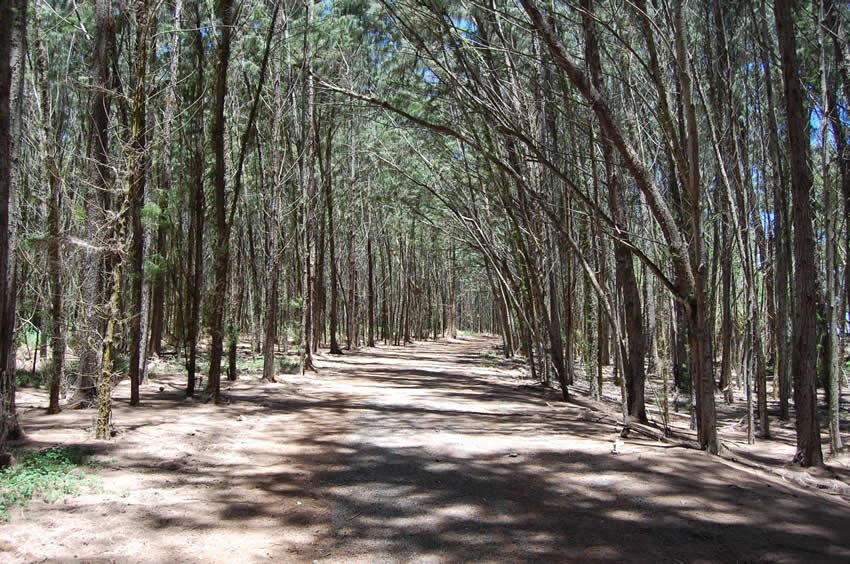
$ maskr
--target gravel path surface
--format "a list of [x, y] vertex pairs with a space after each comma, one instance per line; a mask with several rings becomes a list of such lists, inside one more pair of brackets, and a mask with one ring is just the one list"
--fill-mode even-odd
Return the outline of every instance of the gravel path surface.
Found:
[[[637, 437], [625, 439], [613, 455], [615, 420], [581, 402], [564, 403], [529, 389], [519, 371], [499, 366], [487, 355], [497, 343], [483, 337], [371, 349], [338, 357], [319, 356], [319, 373], [287, 377], [279, 385], [241, 379], [227, 391], [228, 405], [213, 406], [182, 399], [178, 375], [157, 377], [144, 392], [142, 410], [126, 406], [127, 386], [117, 389], [115, 420], [120, 436], [108, 444], [90, 440], [91, 412], [67, 411], [53, 418], [31, 410], [24, 419], [32, 446], [62, 443], [85, 444], [110, 463], [103, 471], [100, 491], [50, 504], [37, 501], [0, 528], [0, 562], [84, 560], [158, 562], [453, 562], [470, 561], [671, 562], [756, 561], [773, 562], [850, 561], [850, 505], [842, 498], [804, 489], [705, 454]], [[45, 400], [37, 394], [21, 397], [24, 410]]]

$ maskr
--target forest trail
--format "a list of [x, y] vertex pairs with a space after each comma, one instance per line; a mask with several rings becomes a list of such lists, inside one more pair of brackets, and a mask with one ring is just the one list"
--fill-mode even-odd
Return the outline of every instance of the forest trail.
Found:
[[11, 562], [87, 560], [126, 562], [338, 562], [573, 561], [577, 562], [662, 561], [846, 561], [850, 558], [850, 506], [841, 498], [791, 486], [699, 452], [632, 436], [613, 454], [615, 420], [578, 402], [562, 403], [525, 386], [519, 371], [494, 359], [495, 339], [465, 336], [462, 340], [419, 343], [405, 347], [380, 347], [338, 357], [317, 356], [318, 374], [283, 376], [277, 385], [244, 378], [226, 389], [227, 405], [213, 406], [182, 398], [182, 375], [157, 376], [143, 389], [142, 408], [129, 409], [127, 383], [117, 387], [114, 420], [119, 435], [109, 443], [90, 440], [93, 411], [66, 411], [54, 417], [43, 415], [44, 396], [25, 391], [20, 400], [31, 447], [79, 443], [94, 449], [104, 464], [100, 491], [14, 511], [11, 523], [0, 525], [0, 561]]

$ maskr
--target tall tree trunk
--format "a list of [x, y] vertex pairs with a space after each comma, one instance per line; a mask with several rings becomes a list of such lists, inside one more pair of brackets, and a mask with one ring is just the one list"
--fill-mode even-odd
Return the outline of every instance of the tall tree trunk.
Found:
[[11, 457], [6, 450], [7, 438], [11, 429], [16, 426], [12, 400], [15, 367], [14, 324], [15, 310], [14, 273], [12, 256], [14, 252], [12, 230], [14, 226], [10, 216], [13, 198], [12, 185], [13, 163], [12, 156], [12, 67], [11, 62], [14, 27], [21, 9], [25, 9], [25, 2], [4, 2], [0, 7], [0, 323], [0, 388], [0, 468], [11, 462]]
[[[91, 188], [86, 198], [86, 237], [90, 243], [97, 245], [98, 231], [104, 222], [107, 210], [110, 206], [111, 196], [110, 192], [111, 172], [108, 160], [109, 148], [109, 116], [111, 101], [107, 94], [110, 83], [110, 68], [109, 53], [113, 37], [111, 0], [97, 0], [95, 4], [95, 25], [91, 77], [90, 81], [92, 94], [89, 136], [89, 164], [88, 177]], [[104, 269], [107, 259], [99, 253], [89, 252], [85, 254], [82, 284], [82, 293], [84, 302], [82, 328], [77, 338], [81, 351], [79, 365], [80, 377], [75, 395], [76, 399], [87, 402], [95, 396], [100, 339], [104, 326], [104, 318], [101, 310], [103, 302]]]
[[[617, 289], [623, 296], [624, 324], [628, 346], [628, 351], [622, 351], [625, 374], [627, 396], [626, 400], [630, 416], [643, 423], [647, 421], [644, 392], [645, 378], [644, 360], [645, 356], [645, 343], [640, 296], [631, 253], [621, 242], [614, 241]], [[602, 142], [611, 213], [619, 228], [626, 231], [626, 219], [619, 202], [622, 190], [613, 159], [614, 149], [607, 135], [603, 130]], [[591, 16], [593, 9], [591, 0], [583, 0], [584, 9], [583, 20], [586, 42], [586, 57], [590, 71], [591, 83], [600, 92], [604, 92], [601, 67], [594, 20]]]
[[691, 240], [690, 249], [690, 268], [693, 284], [688, 300], [689, 310], [689, 339], [692, 381], [695, 388], [697, 428], [700, 445], [716, 454], [718, 450], [716, 427], [716, 410], [714, 402], [712, 331], [708, 326], [708, 312], [705, 264], [705, 252], [703, 244], [698, 131], [695, 103], [692, 96], [686, 40], [687, 29], [685, 25], [682, 0], [676, 0], [674, 4], [675, 34], [675, 50], [679, 66], [678, 71], [686, 125], [685, 148], [688, 166], [685, 190], [689, 215], [688, 219]]
[[129, 373], [131, 393], [130, 405], [139, 405], [139, 388], [142, 378], [141, 369], [143, 365], [143, 335], [142, 308], [144, 268], [144, 231], [141, 218], [141, 213], [145, 198], [146, 172], [146, 148], [147, 74], [148, 46], [150, 35], [151, 15], [147, 0], [137, 0], [135, 8], [136, 20], [135, 77], [129, 154], [127, 166], [131, 236], [129, 264], [130, 292], [129, 329]]
[[[562, 337], [561, 333], [560, 308], [558, 297], [556, 274], [556, 269], [554, 264], [547, 266], [547, 272], [549, 299], [549, 318], [548, 327], [550, 340], [551, 356], [564, 400], [569, 400], [569, 382], [567, 376]], [[547, 254], [554, 263], [556, 255], [554, 251], [554, 246], [551, 241], [551, 234], [547, 234]]]
[[233, 18], [233, 0], [218, 0], [216, 4], [216, 17], [220, 20], [218, 42], [212, 117], [212, 144], [214, 156], [213, 183], [214, 216], [216, 231], [216, 237], [214, 247], [214, 289], [210, 297], [210, 325], [209, 372], [206, 389], [207, 398], [217, 404], [220, 399], [221, 363], [223, 354], [224, 334], [224, 311], [227, 292], [228, 268], [228, 246], [229, 232], [227, 224], [225, 133], [225, 101], [227, 90], [227, 78], [230, 55]]
[[367, 263], [367, 296], [368, 324], [367, 347], [375, 347], [375, 302], [374, 279], [374, 261], [372, 249], [372, 237], [371, 232], [367, 228], [366, 241]]
[[[259, 269], [263, 266], [260, 257], [256, 250], [257, 245], [252, 221], [247, 220], [247, 237], [249, 252], [249, 262], [248, 266], [250, 273], [249, 306], [251, 310], [251, 354], [253, 355], [261, 350], [262, 333], [260, 329], [262, 322], [262, 294]], [[251, 213], [243, 200], [243, 213], [247, 219]], [[258, 161], [262, 161], [262, 155], [258, 155]]]
[[732, 251], [731, 238], [727, 233], [729, 228], [724, 224], [722, 228], [723, 235], [721, 237], [723, 247], [721, 251], [721, 323], [720, 327], [721, 339], [720, 385], [724, 399], [728, 403], [732, 403], [734, 399], [731, 382], [731, 368], [733, 319], [732, 318], [731, 296], [733, 280], [732, 265]]
[[302, 148], [300, 172], [301, 190], [302, 240], [302, 288], [303, 306], [301, 326], [301, 372], [314, 369], [311, 343], [313, 312], [313, 279], [314, 257], [314, 214], [315, 176], [314, 172], [315, 146], [315, 132], [313, 116], [314, 108], [314, 90], [312, 68], [312, 56], [310, 35], [312, 31], [312, 4], [306, 3], [304, 7], [305, 13], [305, 23], [303, 35], [303, 48], [302, 52], [306, 66], [306, 72], [302, 79], [302, 99], [303, 103], [300, 119], [302, 138]]
[[[271, 163], [272, 174], [270, 196], [271, 200], [266, 245], [267, 252], [266, 267], [269, 272], [266, 282], [265, 295], [265, 316], [263, 330], [263, 381], [274, 382], [276, 369], [275, 356], [275, 347], [277, 343], [280, 305], [280, 281], [282, 260], [281, 241], [283, 237], [283, 224], [286, 218], [282, 217], [281, 204], [284, 192], [283, 163], [284, 148], [282, 138], [282, 132], [284, 109], [284, 100], [281, 83], [283, 79], [283, 49], [278, 49], [275, 53], [272, 72], [274, 77], [273, 108]], [[276, 34], [282, 32], [288, 40], [287, 28], [276, 30]]]
[[36, 9], [35, 26], [35, 68], [40, 100], [42, 128], [41, 137], [41, 151], [44, 157], [44, 168], [47, 176], [48, 192], [47, 202], [48, 210], [48, 233], [49, 237], [47, 253], [51, 324], [51, 352], [52, 350], [48, 414], [56, 414], [60, 412], [59, 400], [61, 383], [64, 375], [64, 360], [66, 347], [64, 326], [65, 322], [64, 316], [62, 263], [60, 239], [61, 221], [61, 182], [53, 124], [53, 114], [49, 86], [46, 51], [41, 34], [39, 11]]
[[[569, 253], [563, 241], [563, 234], [561, 236], [560, 252], [562, 256], [561, 262], [564, 269], [563, 294], [564, 313], [563, 318], [565, 341], [565, 356], [567, 379], [569, 385], [574, 385], [574, 365], [575, 359], [574, 336], [574, 315], [573, 294], [575, 287], [574, 261], [571, 253]], [[560, 215], [565, 217], [565, 223], [564, 230], [568, 233], [572, 233], [572, 214], [568, 211], [570, 207], [570, 200], [565, 191], [563, 195], [563, 209]], [[508, 303], [502, 285], [502, 293], [503, 313], [506, 319], [505, 323], [506, 331], [510, 334], [511, 327], [508, 312]], [[506, 344], [510, 349], [510, 356], [513, 356], [513, 344], [510, 339], [506, 339]]]
[[336, 234], [333, 201], [333, 177], [331, 165], [333, 134], [333, 128], [329, 127], [325, 146], [324, 171], [324, 191], [328, 230], [327, 234], [330, 266], [330, 306], [328, 314], [329, 322], [330, 354], [342, 354], [338, 339], [339, 286], [338, 281], [338, 266], [336, 252]]
[[[95, 424], [95, 438], [101, 440], [107, 440], [111, 437], [112, 415], [113, 360], [113, 352], [119, 313], [119, 306], [121, 291], [121, 279], [122, 263], [120, 258], [111, 267], [112, 284], [109, 302], [107, 306], [106, 328], [103, 340], [100, 376], [98, 388], [98, 409]], [[116, 242], [124, 240], [127, 218], [123, 214], [118, 219], [114, 237]], [[129, 196], [124, 199], [129, 201]]]
[[[149, 332], [145, 356], [159, 356], [162, 352], [162, 343], [165, 319], [165, 296], [166, 282], [165, 277], [161, 272], [157, 272], [152, 278], [150, 287], [149, 316], [148, 326]], [[161, 221], [156, 230], [155, 249], [157, 254], [164, 256], [167, 251], [167, 225]], [[171, 190], [166, 191], [166, 182], [163, 181], [162, 197], [158, 201], [160, 209], [165, 209], [163, 204], [167, 205], [167, 195]], [[170, 187], [170, 179], [167, 185]], [[145, 372], [141, 370], [143, 377]]]
[[[272, 261], [272, 267], [267, 284], [266, 293], [266, 315], [264, 323], [263, 358], [263, 380], [269, 382], [275, 382], [275, 348], [277, 333], [278, 313], [280, 266], [280, 260], [277, 256], [273, 255]], [[272, 248], [277, 251], [276, 245]]]
[[[349, 207], [348, 211], [349, 217], [347, 235], [348, 286], [347, 314], [346, 350], [353, 350], [357, 345], [356, 341], [357, 325], [356, 291], [357, 277], [355, 247], [355, 228], [356, 222], [354, 217], [357, 199], [356, 156], [354, 145], [352, 146], [350, 155], [349, 186]], [[351, 130], [353, 131], [353, 124]]]
[[[313, 318], [312, 324], [313, 332], [311, 339], [312, 353], [317, 353], [320, 345], [323, 331], [323, 315], [326, 305], [325, 286], [324, 282], [325, 274], [325, 239], [326, 235], [325, 220], [325, 208], [317, 197], [316, 206], [319, 210], [318, 215], [318, 234], [316, 244], [316, 258], [313, 295], [314, 295]], [[316, 141], [316, 157], [322, 153], [317, 132]], [[318, 133], [318, 124], [313, 126]]]
[[[172, 188], [172, 169], [174, 165], [172, 153], [172, 123], [175, 118], [177, 102], [178, 73], [180, 49], [180, 35], [175, 31], [181, 29], [182, 7], [182, 0], [174, 0], [173, 31], [169, 44], [169, 79], [164, 104], [162, 141], [160, 148], [162, 175], [159, 208], [165, 211]], [[160, 355], [164, 323], [165, 277], [159, 272], [152, 280], [149, 323], [150, 335], [146, 355]], [[158, 254], [164, 257], [167, 251], [166, 246], [167, 225], [166, 221], [158, 221], [155, 247]]]
[[203, 114], [205, 50], [203, 37], [200, 31], [200, 16], [197, 9], [194, 13], [196, 29], [193, 33], [196, 63], [195, 79], [192, 88], [192, 102], [200, 105], [199, 109], [190, 120], [190, 132], [191, 155], [189, 161], [189, 231], [187, 239], [187, 250], [188, 262], [185, 281], [187, 314], [185, 318], [186, 327], [187, 369], [187, 397], [193, 397], [196, 385], [197, 349], [200, 321], [201, 299], [203, 287], [203, 250], [205, 215], [203, 135], [204, 129]]
[[774, 222], [773, 236], [775, 260], [774, 277], [774, 287], [776, 306], [776, 313], [774, 319], [774, 331], [776, 342], [775, 385], [778, 389], [780, 408], [780, 419], [785, 420], [789, 419], [789, 403], [791, 392], [790, 358], [791, 354], [788, 336], [789, 304], [789, 282], [791, 267], [791, 256], [787, 185], [781, 155], [773, 92], [772, 59], [770, 46], [772, 42], [765, 6], [763, 1], [760, 5], [760, 29], [765, 88], [767, 105], [766, 109], [769, 150], [773, 167], [771, 178], [773, 196]]
[[815, 262], [816, 250], [812, 221], [812, 206], [811, 202], [812, 178], [809, 166], [809, 119], [805, 109], [799, 74], [800, 68], [797, 57], [794, 21], [798, 9], [795, 0], [775, 0], [774, 11], [782, 66], [786, 111], [788, 122], [787, 133], [793, 202], [792, 221], [794, 232], [794, 291], [793, 342], [791, 362], [794, 379], [794, 400], [796, 412], [797, 452], [794, 459], [805, 467], [822, 465], [823, 461], [820, 440], [820, 431], [817, 413], [816, 382], [817, 340], [816, 315], [817, 309], [816, 294], [817, 274]]
[[448, 309], [447, 321], [449, 337], [452, 339], [457, 339], [457, 320], [456, 316], [457, 310], [457, 276], [456, 253], [454, 245], [452, 245], [449, 251], [449, 263], [448, 290], [447, 311]]
[[[257, 87], [254, 94], [245, 128], [240, 137], [238, 154], [235, 160], [230, 205], [226, 200], [225, 118], [224, 114], [234, 10], [233, 0], [218, 0], [217, 14], [222, 22], [218, 48], [213, 114], [212, 143], [215, 157], [213, 181], [216, 230], [214, 258], [215, 287], [211, 302], [211, 322], [210, 369], [206, 391], [209, 400], [220, 403], [221, 360], [223, 355], [224, 333], [224, 312], [229, 296], [231, 305], [236, 305], [236, 311], [241, 313], [242, 293], [227, 292], [230, 273], [230, 237], [239, 205], [239, 199], [246, 153], [253, 138], [260, 99], [267, 71], [271, 44], [281, 3], [275, 4], [265, 42]], [[228, 380], [236, 380], [236, 343], [241, 326], [239, 322], [241, 317], [238, 312], [231, 320], [230, 329]]]
[[[159, 161], [161, 169], [161, 184], [158, 205], [163, 212], [167, 208], [172, 189], [172, 169], [174, 165], [172, 153], [172, 127], [177, 107], [177, 82], [180, 57], [180, 34], [176, 31], [181, 28], [181, 20], [183, 12], [183, 0], [174, 0], [174, 14], [171, 37], [168, 48], [171, 56], [168, 65], [168, 85], [165, 95], [165, 106], [162, 119], [162, 138], [159, 145]], [[143, 359], [154, 355], [159, 356], [162, 352], [162, 337], [165, 319], [165, 273], [159, 270], [152, 278], [150, 292], [148, 323], [150, 334], [146, 349], [143, 353]], [[166, 241], [168, 223], [161, 217], [157, 224], [155, 245], [156, 253], [163, 257], [167, 254]], [[141, 372], [143, 379], [146, 372], [142, 368]]]
[[[827, 301], [831, 313], [828, 317], [829, 322], [830, 354], [829, 362], [830, 366], [828, 387], [830, 451], [835, 456], [843, 447], [840, 430], [840, 378], [843, 355], [842, 341], [838, 335], [844, 331], [842, 320], [846, 319], [845, 314], [850, 269], [847, 263], [850, 258], [850, 206], [850, 150], [848, 146], [845, 127], [841, 119], [837, 93], [840, 89], [837, 73], [828, 74], [826, 64], [826, 40], [824, 29], [828, 29], [831, 36], [832, 55], [836, 64], [840, 63], [843, 54], [841, 40], [838, 10], [832, 0], [822, 0], [822, 16], [825, 24], [819, 28], [823, 52], [821, 66], [822, 90], [825, 94], [825, 112], [835, 140], [840, 184], [839, 200], [844, 199], [845, 236], [843, 243], [845, 251], [844, 275], [845, 279], [842, 296], [842, 281], [838, 280], [839, 244], [839, 224], [837, 206], [824, 176], [824, 189], [827, 200], [825, 215], [831, 225], [826, 229], [827, 239], [827, 267], [826, 271]], [[829, 146], [825, 138], [822, 144], [825, 150]]]
[[[5, 325], [12, 343], [15, 343], [14, 330], [17, 305], [15, 297], [18, 292], [19, 281], [27, 280], [21, 274], [27, 266], [22, 264], [19, 272], [17, 257], [19, 245], [18, 225], [22, 225], [23, 213], [19, 198], [25, 197], [27, 192], [22, 189], [26, 184], [25, 175], [19, 170], [24, 134], [24, 81], [27, 58], [27, 32], [28, 2], [24, 0], [12, 0], [12, 14], [9, 62], [10, 70], [9, 108], [10, 140], [10, 182], [8, 212], [9, 221], [8, 240], [9, 252], [7, 266], [9, 281], [8, 291], [10, 297], [5, 305], [5, 309], [0, 311], [0, 325]], [[23, 433], [17, 413], [16, 404], [15, 351], [14, 344], [9, 367], [5, 372], [0, 363], [0, 401], [6, 401], [7, 427], [8, 439], [13, 440], [22, 438]], [[0, 352], [0, 358], [4, 357], [4, 353]], [[0, 336], [1, 344], [5, 337]], [[0, 335], [5, 331], [0, 328]]]
[[[246, 272], [248, 268], [244, 260], [251, 260], [250, 255], [246, 257], [243, 253], [238, 253], [234, 260], [235, 264], [233, 269], [228, 268], [227, 300], [225, 306], [227, 313], [225, 328], [225, 339], [227, 364], [226, 377], [229, 382], [236, 381], [238, 377], [237, 362], [238, 343], [242, 328], [241, 324], [244, 300], [247, 289], [241, 284], [237, 285], [234, 276], [234, 272]], [[245, 240], [244, 223], [240, 223], [240, 228], [235, 237], [237, 245], [241, 246]], [[228, 250], [228, 263], [230, 259]]]
[[[718, 169], [717, 176], [726, 180], [723, 184], [724, 193], [719, 204], [721, 221], [719, 242], [720, 249], [715, 249], [715, 257], [719, 258], [721, 274], [721, 307], [720, 340], [721, 346], [720, 381], [719, 385], [726, 403], [731, 403], [733, 399], [731, 384], [733, 311], [731, 305], [731, 296], [734, 279], [732, 263], [733, 253], [732, 239], [740, 240], [738, 216], [733, 213], [732, 201], [736, 194], [732, 194], [733, 187], [729, 179], [729, 171], [734, 151], [734, 141], [728, 116], [735, 115], [729, 61], [726, 27], [722, 7], [716, 2], [707, 7], [706, 26], [710, 28], [716, 38], [717, 48], [716, 53], [711, 42], [707, 45], [709, 58], [715, 61], [710, 81], [710, 99], [713, 107], [707, 111], [715, 113], [715, 119], [724, 133], [721, 139], [714, 138]], [[735, 190], [739, 191], [743, 188], [738, 181], [734, 186]], [[749, 284], [750, 278], [746, 276], [744, 284]], [[713, 137], [717, 135], [716, 131], [712, 128]], [[740, 180], [740, 175], [735, 174], [736, 180]], [[743, 254], [746, 249], [739, 249]]]
[[[390, 334], [390, 318], [388, 292], [388, 287], [391, 283], [392, 279], [392, 268], [389, 262], [389, 247], [388, 236], [384, 228], [382, 235], [383, 245], [379, 245], [379, 253], [381, 257], [381, 303], [380, 322], [382, 339], [385, 345], [389, 344]], [[386, 248], [386, 254], [382, 251]]]

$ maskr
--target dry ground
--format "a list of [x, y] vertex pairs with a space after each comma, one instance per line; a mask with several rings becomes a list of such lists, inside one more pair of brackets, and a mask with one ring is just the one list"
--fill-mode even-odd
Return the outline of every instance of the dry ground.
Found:
[[[143, 391], [141, 408], [129, 409], [127, 384], [117, 387], [114, 420], [119, 435], [109, 443], [90, 440], [93, 412], [69, 410], [51, 418], [43, 414], [44, 396], [25, 390], [20, 401], [30, 448], [68, 443], [89, 445], [110, 464], [100, 471], [103, 491], [14, 510], [13, 521], [0, 527], [0, 562], [53, 562], [75, 560], [130, 562], [398, 562], [511, 561], [644, 562], [747, 561], [783, 562], [850, 561], [850, 505], [846, 498], [784, 480], [776, 474], [633, 434], [612, 454], [617, 418], [587, 402], [564, 403], [521, 386], [520, 371], [496, 367], [482, 357], [497, 343], [478, 336], [455, 342], [421, 343], [403, 348], [381, 347], [335, 358], [320, 356], [319, 373], [287, 377], [277, 385], [242, 379], [226, 390], [227, 405], [214, 406], [183, 398], [181, 375], [156, 376]], [[735, 451], [755, 461], [759, 451], [744, 446]], [[790, 446], [780, 441], [766, 447], [782, 453]]]

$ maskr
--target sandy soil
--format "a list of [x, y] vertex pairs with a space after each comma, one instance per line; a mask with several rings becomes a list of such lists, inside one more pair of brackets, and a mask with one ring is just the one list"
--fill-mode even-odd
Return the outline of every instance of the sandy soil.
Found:
[[500, 368], [482, 356], [497, 343], [476, 336], [453, 342], [422, 343], [402, 348], [381, 347], [339, 357], [318, 357], [319, 373], [286, 377], [281, 384], [264, 384], [245, 378], [227, 387], [227, 405], [214, 406], [183, 398], [181, 375], [157, 375], [143, 391], [143, 407], [130, 410], [126, 383], [117, 388], [114, 418], [118, 436], [108, 443], [90, 439], [93, 411], [68, 411], [50, 418], [34, 407], [47, 405], [43, 394], [24, 391], [20, 400], [30, 447], [82, 443], [96, 449], [98, 459], [112, 462], [99, 471], [103, 490], [49, 504], [35, 501], [0, 528], [0, 562], [61, 562], [79, 560], [106, 562], [391, 562], [516, 561], [775, 562], [850, 561], [850, 504], [845, 497], [802, 486], [775, 473], [632, 434], [612, 453], [617, 437], [616, 417], [587, 401], [559, 402], [549, 393], [531, 390], [518, 369]]

